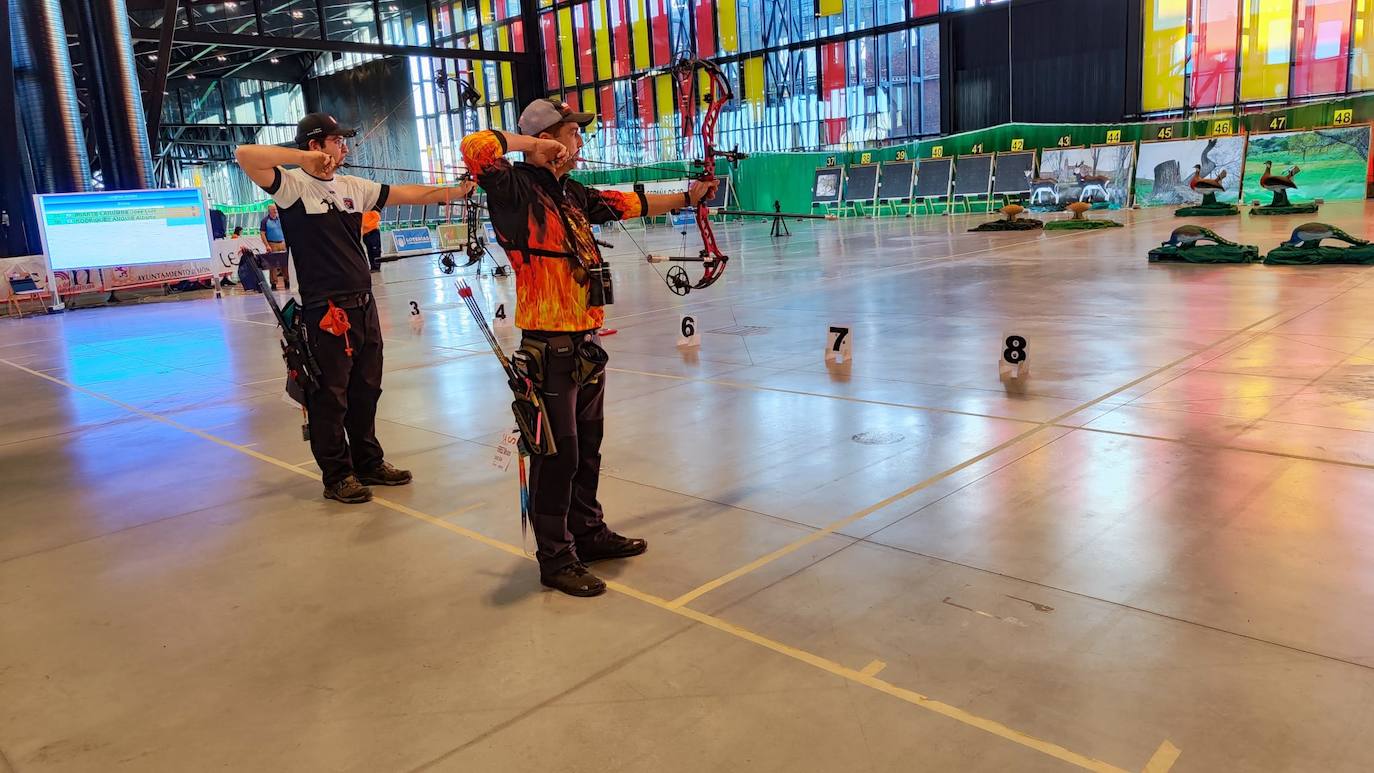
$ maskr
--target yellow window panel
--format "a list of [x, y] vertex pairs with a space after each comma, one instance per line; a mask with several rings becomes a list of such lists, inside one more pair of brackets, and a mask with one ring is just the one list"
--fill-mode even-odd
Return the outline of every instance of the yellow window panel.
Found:
[[737, 0], [717, 0], [717, 16], [721, 50], [725, 52], [737, 52], [739, 46], [737, 12]]
[[[639, 7], [636, 11], [631, 12], [631, 22], [633, 37], [633, 59], [635, 70], [647, 69], [650, 65], [650, 45], [648, 21], [643, 8]], [[639, 3], [639, 0], [631, 0], [632, 3]]]
[[760, 56], [746, 59], [743, 66], [743, 84], [744, 100], [751, 106], [753, 115], [757, 118], [762, 115], [763, 111], [765, 82], [764, 71], [764, 58]]
[[492, 0], [480, 0], [479, 5], [479, 11], [480, 21], [483, 26], [491, 24], [494, 19]]
[[844, 4], [843, 0], [819, 0], [817, 7], [817, 16], [828, 16], [842, 13], [844, 9]]
[[1360, 91], [1374, 89], [1374, 0], [1356, 0], [1355, 17], [1352, 46], [1353, 54], [1351, 81], [1353, 90]]
[[1240, 63], [1241, 99], [1245, 101], [1283, 98], [1287, 96], [1291, 56], [1292, 4], [1289, 0], [1252, 0], [1246, 3], [1242, 29]]
[[572, 86], [576, 80], [576, 44], [573, 29], [571, 8], [563, 7], [557, 11], [558, 17], [558, 31], [561, 53], [561, 64], [562, 82], [564, 86]]
[[596, 0], [600, 17], [605, 23], [594, 25], [594, 35], [598, 78], [604, 79], [612, 77], [611, 50], [609, 17], [605, 4], [605, 0]]
[[1147, 112], [1182, 108], [1184, 96], [1185, 31], [1188, 0], [1145, 0], [1145, 27], [1143, 33], [1142, 86], [1142, 109]]
[[668, 75], [657, 75], [655, 79], [656, 103], [660, 122], [666, 124], [672, 121], [676, 110], [674, 101], [672, 77]]
[[515, 90], [513, 84], [513, 66], [508, 61], [500, 64], [501, 70], [502, 92], [502, 97], [507, 98], [511, 98], [515, 96]]

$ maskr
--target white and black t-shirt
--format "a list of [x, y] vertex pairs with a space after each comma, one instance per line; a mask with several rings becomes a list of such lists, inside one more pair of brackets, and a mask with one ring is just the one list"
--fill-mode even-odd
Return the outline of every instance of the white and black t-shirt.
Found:
[[283, 229], [295, 264], [302, 300], [308, 304], [338, 295], [368, 291], [372, 285], [369, 266], [362, 240], [362, 220], [364, 211], [384, 208], [389, 192], [389, 186], [349, 175], [336, 174], [331, 180], [317, 179], [299, 168], [287, 169], [278, 167], [272, 183], [264, 188], [278, 206]]

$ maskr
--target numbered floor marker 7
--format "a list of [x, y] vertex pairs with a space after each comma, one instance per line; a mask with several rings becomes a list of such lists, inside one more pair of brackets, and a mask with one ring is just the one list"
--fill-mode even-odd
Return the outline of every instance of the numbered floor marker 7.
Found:
[[697, 328], [697, 321], [695, 317], [690, 315], [683, 315], [680, 320], [680, 329], [681, 337], [677, 343], [677, 347], [692, 347], [700, 345]]
[[829, 329], [825, 351], [825, 362], [846, 363], [852, 361], [852, 342], [853, 338], [850, 327], [831, 325]]
[[1012, 378], [1019, 378], [1028, 367], [1027, 340], [1024, 336], [1012, 333], [1003, 335], [1001, 342], [1001, 355], [999, 359], [999, 373], [1008, 372]]

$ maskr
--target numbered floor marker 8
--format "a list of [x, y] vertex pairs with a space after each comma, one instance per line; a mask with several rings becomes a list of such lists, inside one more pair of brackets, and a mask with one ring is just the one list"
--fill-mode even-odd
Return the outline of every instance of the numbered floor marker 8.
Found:
[[1028, 367], [1027, 339], [1022, 335], [1008, 332], [1001, 337], [1001, 352], [998, 360], [999, 366], [999, 373], [1008, 374], [1012, 378], [1018, 378], [1026, 374]]

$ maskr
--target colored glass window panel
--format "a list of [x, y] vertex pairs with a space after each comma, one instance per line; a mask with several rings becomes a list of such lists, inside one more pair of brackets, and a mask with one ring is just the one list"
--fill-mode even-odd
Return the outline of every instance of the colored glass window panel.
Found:
[[1196, 46], [1194, 57], [1191, 104], [1199, 108], [1234, 103], [1235, 95], [1237, 62], [1238, 6], [1236, 0], [1197, 0], [1194, 19]]
[[739, 25], [737, 15], [737, 0], [716, 0], [718, 31], [721, 52], [732, 53], [739, 51]]
[[600, 102], [602, 127], [608, 129], [614, 128], [617, 124], [616, 117], [616, 104], [614, 90], [614, 86], [603, 86], [600, 90]]
[[627, 77], [631, 72], [630, 49], [629, 39], [630, 35], [630, 28], [628, 23], [627, 0], [610, 0], [610, 14], [614, 40], [614, 56], [613, 75], [618, 78]]
[[1148, 112], [1178, 109], [1183, 106], [1184, 96], [1185, 35], [1187, 22], [1188, 0], [1145, 0], [1145, 24], [1143, 32], [1142, 81], [1142, 109]]
[[660, 121], [667, 123], [675, 114], [673, 79], [668, 75], [659, 75], [654, 77], [656, 96], [657, 110]]
[[610, 40], [611, 30], [607, 20], [605, 5], [606, 0], [594, 0], [592, 7], [593, 27], [595, 38], [595, 50], [597, 66], [596, 78], [601, 79], [608, 79], [612, 77], [611, 66], [611, 45]]
[[1353, 55], [1351, 79], [1351, 90], [1361, 91], [1374, 89], [1374, 3], [1370, 0], [1358, 0], [1356, 12], [1353, 45]]
[[576, 45], [573, 34], [572, 9], [567, 7], [558, 9], [558, 34], [563, 86], [571, 86], [576, 80]]
[[666, 65], [671, 63], [671, 52], [670, 25], [664, 0], [648, 0], [649, 11], [652, 40], [653, 65]]
[[1351, 0], [1297, 0], [1296, 41], [1293, 69], [1293, 96], [1307, 96], [1345, 91], [1347, 84], [1350, 44]]
[[1240, 96], [1242, 102], [1285, 98], [1288, 94], [1288, 83], [1291, 54], [1293, 0], [1249, 0], [1245, 3], [1246, 14], [1242, 22], [1241, 77]]
[[712, 0], [694, 0], [693, 6], [695, 10], [696, 18], [695, 24], [697, 53], [698, 57], [709, 58], [715, 55], [716, 47], [715, 21], [716, 13], [716, 3]]
[[581, 79], [588, 81], [595, 79], [593, 39], [593, 32], [588, 4], [584, 3], [574, 8], [574, 21], [577, 37], [578, 73]]
[[555, 91], [559, 86], [559, 58], [557, 54], [558, 36], [554, 14], [550, 13], [542, 13], [540, 17], [540, 29], [545, 56], [544, 59], [547, 91]]
[[934, 15], [939, 12], [939, 0], [912, 0], [912, 18], [921, 18]]
[[822, 97], [825, 104], [823, 115], [824, 136], [823, 142], [831, 144], [840, 142], [847, 122], [844, 104], [846, 74], [845, 42], [825, 44], [822, 48]]
[[816, 9], [816, 15], [823, 17], [842, 13], [844, 9], [844, 0], [817, 0]]
[[643, 78], [636, 81], [637, 97], [641, 126], [651, 126], [655, 122], [654, 103], [654, 90], [653, 81], [649, 78]]
[[651, 65], [649, 24], [643, 4], [643, 0], [629, 0], [629, 15], [634, 44], [633, 51], [634, 70], [641, 70], [648, 69]]
[[764, 77], [764, 57], [752, 57], [744, 61], [743, 78], [743, 92], [745, 101], [751, 106], [751, 113], [756, 118], [762, 115], [763, 110], [765, 82]]

